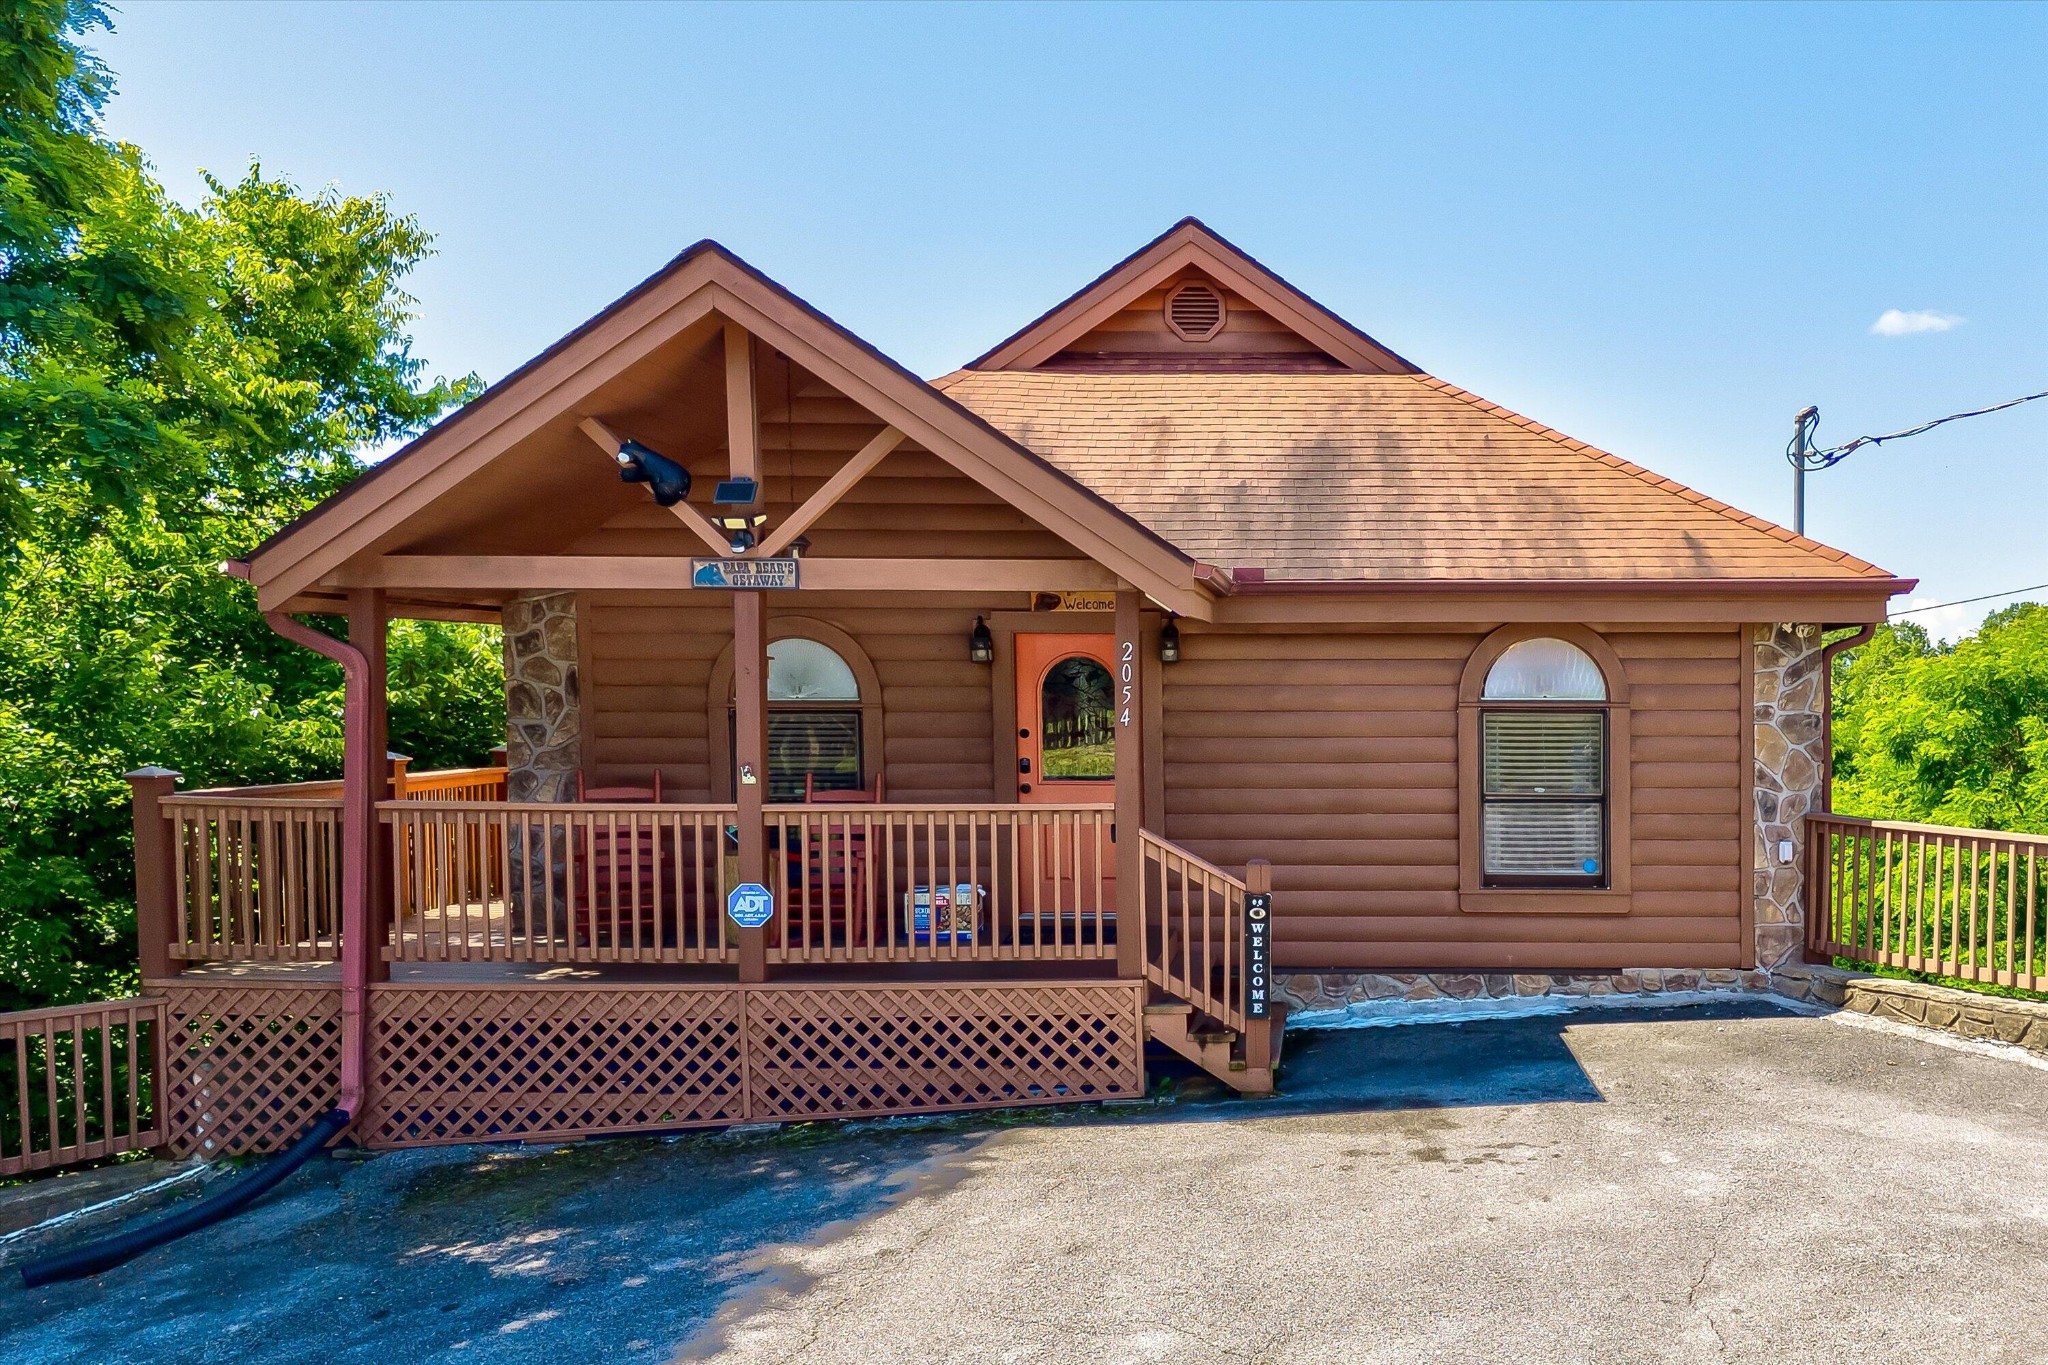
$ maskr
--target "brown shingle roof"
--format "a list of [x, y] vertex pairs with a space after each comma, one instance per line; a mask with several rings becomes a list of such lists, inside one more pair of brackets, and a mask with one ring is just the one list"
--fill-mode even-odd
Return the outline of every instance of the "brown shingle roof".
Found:
[[935, 381], [940, 389], [1194, 557], [1226, 567], [1261, 567], [1271, 580], [1727, 579], [1885, 578], [1883, 570], [1697, 493], [1426, 375], [962, 371]]

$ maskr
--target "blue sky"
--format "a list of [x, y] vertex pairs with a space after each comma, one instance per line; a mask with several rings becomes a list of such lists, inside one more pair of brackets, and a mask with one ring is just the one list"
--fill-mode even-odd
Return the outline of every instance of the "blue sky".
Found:
[[[1794, 412], [1816, 402], [1829, 443], [2048, 387], [2048, 5], [730, 7], [136, 3], [97, 44], [120, 78], [108, 128], [143, 147], [174, 194], [196, 198], [198, 167], [233, 176], [253, 157], [306, 186], [385, 192], [438, 236], [439, 255], [416, 276], [418, 350], [437, 370], [500, 377], [701, 236], [718, 239], [913, 369], [934, 376], [971, 357], [1188, 212], [1197, 214], [1338, 312], [1435, 374], [1753, 512], [1790, 521], [1785, 444]], [[1809, 483], [1809, 532], [1924, 583], [1915, 605], [2048, 582], [2048, 401], [1858, 455]], [[1946, 636], [1970, 628], [1993, 603], [1918, 617]], [[1887, 311], [1936, 314], [1946, 329], [1872, 332]]]

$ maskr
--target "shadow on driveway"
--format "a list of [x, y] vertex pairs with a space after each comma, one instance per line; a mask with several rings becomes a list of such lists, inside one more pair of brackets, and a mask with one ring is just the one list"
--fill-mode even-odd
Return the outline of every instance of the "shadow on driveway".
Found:
[[972, 1174], [967, 1156], [988, 1136], [1020, 1125], [1191, 1122], [1414, 1108], [1601, 1100], [1562, 1037], [1570, 1024], [1652, 1018], [1728, 1019], [1780, 1014], [1769, 1005], [1727, 1004], [1684, 1010], [1613, 1010], [1432, 1025], [1301, 1032], [1289, 1036], [1281, 1097], [1247, 1102], [1190, 1086], [1181, 1102], [793, 1128], [778, 1133], [616, 1140], [553, 1148], [505, 1146], [420, 1150], [316, 1161], [252, 1210], [96, 1279], [25, 1292], [10, 1269], [0, 1290], [0, 1357], [20, 1365], [66, 1362], [358, 1362], [369, 1365], [475, 1360], [552, 1365], [669, 1360], [710, 1322], [730, 1295], [765, 1290], [762, 1252], [833, 1235], [834, 1226]]

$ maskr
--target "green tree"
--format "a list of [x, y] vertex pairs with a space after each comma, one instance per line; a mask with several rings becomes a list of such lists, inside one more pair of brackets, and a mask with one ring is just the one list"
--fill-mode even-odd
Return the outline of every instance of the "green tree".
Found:
[[1843, 813], [1971, 827], [2048, 833], [2048, 607], [2024, 602], [1991, 615], [1974, 635], [1952, 645], [1933, 643], [1918, 625], [1881, 626], [1871, 641], [1836, 660], [1833, 735], [1836, 769], [1835, 804]]
[[[429, 236], [380, 196], [306, 195], [255, 165], [235, 184], [212, 179], [196, 209], [169, 200], [136, 149], [106, 139], [97, 121], [112, 80], [80, 41], [107, 19], [83, 0], [26, 0], [0, 15], [0, 1008], [115, 991], [134, 971], [126, 769], [148, 761], [179, 767], [193, 785], [333, 775], [340, 765], [340, 671], [268, 630], [247, 586], [218, 570], [361, 471], [354, 451], [408, 434], [474, 389], [475, 380], [428, 381], [406, 337], [414, 302], [399, 285], [430, 250]], [[391, 635], [393, 743], [427, 767], [479, 761], [504, 731], [496, 630], [404, 622]]]

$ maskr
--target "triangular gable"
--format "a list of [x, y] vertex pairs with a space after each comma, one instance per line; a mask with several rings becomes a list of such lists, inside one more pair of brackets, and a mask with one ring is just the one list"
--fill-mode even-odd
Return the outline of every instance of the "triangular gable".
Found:
[[701, 241], [581, 327], [257, 548], [245, 568], [267, 610], [286, 602], [399, 524], [410, 513], [486, 468], [495, 457], [567, 411], [641, 357], [713, 314], [737, 325], [793, 360], [1139, 589], [1184, 614], [1207, 615], [1207, 598], [1190, 557], [722, 248]]
[[970, 370], [1017, 370], [1037, 368], [1079, 344], [1115, 318], [1193, 271], [1235, 294], [1344, 368], [1363, 373], [1415, 374], [1418, 368], [1325, 308], [1195, 218], [1188, 217], [969, 365]]

